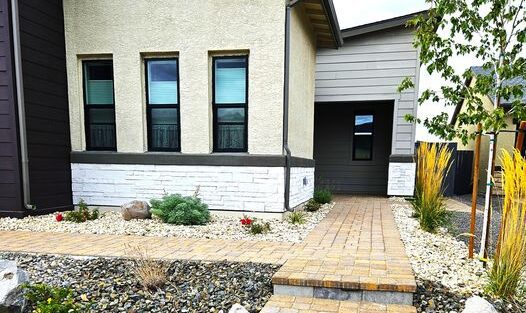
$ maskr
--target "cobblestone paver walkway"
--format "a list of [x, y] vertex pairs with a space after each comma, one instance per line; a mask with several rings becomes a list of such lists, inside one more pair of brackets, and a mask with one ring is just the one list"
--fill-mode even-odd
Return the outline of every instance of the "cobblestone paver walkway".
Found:
[[275, 284], [304, 286], [313, 286], [348, 289], [374, 290], [412, 292], [416, 291], [416, 283], [409, 260], [407, 256], [393, 217], [389, 199], [369, 197], [338, 197], [334, 209], [309, 235], [304, 242], [302, 247], [291, 257], [272, 279]]
[[[374, 197], [340, 196], [335, 199], [336, 205], [323, 221], [310, 233], [304, 242], [300, 244], [243, 240], [191, 239], [171, 237], [149, 237], [118, 235], [75, 234], [65, 233], [14, 231], [0, 231], [0, 251], [111, 257], [126, 257], [130, 252], [128, 247], [146, 246], [149, 257], [163, 259], [183, 259], [211, 261], [257, 262], [279, 264], [283, 265], [273, 278], [273, 285], [306, 287], [335, 288], [343, 291], [352, 290], [378, 292], [411, 293], [416, 290], [416, 284], [412, 270], [393, 217], [389, 199]], [[374, 305], [364, 302], [351, 303], [332, 300], [330, 307], [338, 307], [339, 312], [369, 312], [363, 308], [376, 309], [372, 312], [411, 312], [396, 306], [383, 305]], [[311, 306], [319, 305], [318, 300], [306, 300], [299, 297], [275, 296], [271, 302], [283, 305], [283, 311], [276, 307], [270, 312], [288, 312], [294, 305], [306, 307], [305, 311], [293, 310], [289, 312], [316, 312]], [[308, 308], [302, 301], [311, 301]]]
[[282, 264], [287, 260], [294, 244], [290, 243], [240, 240], [194, 239], [170, 237], [152, 237], [125, 235], [105, 235], [15, 231], [1, 231], [0, 236], [0, 251], [73, 255], [112, 257], [126, 257], [130, 255], [130, 248], [139, 247], [144, 247], [149, 257], [159, 259], [174, 259], [216, 261], [225, 260], [235, 262], [252, 262]]

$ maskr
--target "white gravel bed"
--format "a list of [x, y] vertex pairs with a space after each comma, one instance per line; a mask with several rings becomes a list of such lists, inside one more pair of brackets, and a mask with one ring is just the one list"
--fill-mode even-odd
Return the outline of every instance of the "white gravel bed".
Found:
[[392, 209], [399, 230], [414, 271], [418, 279], [431, 281], [442, 285], [448, 288], [453, 292], [461, 294], [481, 294], [488, 281], [487, 273], [480, 261], [468, 258], [468, 250], [465, 243], [449, 234], [445, 228], [441, 228], [435, 235], [424, 231], [420, 227], [418, 221], [412, 217], [413, 210], [408, 202], [398, 198], [393, 201]]
[[67, 221], [56, 222], [55, 214], [27, 217], [22, 219], [8, 218], [0, 218], [0, 231], [22, 231], [97, 234], [131, 235], [150, 236], [192, 238], [261, 240], [266, 241], [289, 242], [297, 243], [303, 241], [310, 231], [327, 215], [334, 205], [333, 203], [323, 205], [317, 212], [306, 212], [306, 223], [299, 225], [290, 224], [286, 219], [267, 219], [263, 221], [270, 223], [270, 232], [263, 234], [253, 235], [248, 232], [248, 228], [242, 225], [239, 217], [216, 215], [212, 213], [212, 219], [209, 224], [201, 226], [180, 226], [167, 224], [157, 219], [124, 221], [119, 212], [104, 212], [102, 217], [96, 220], [82, 223], [66, 222]]

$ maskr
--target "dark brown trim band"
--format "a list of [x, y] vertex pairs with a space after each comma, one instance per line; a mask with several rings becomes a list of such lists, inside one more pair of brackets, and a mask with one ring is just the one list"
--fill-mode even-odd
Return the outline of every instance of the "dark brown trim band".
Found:
[[[281, 155], [261, 155], [239, 154], [222, 153], [208, 154], [190, 154], [157, 152], [133, 153], [123, 153], [104, 151], [73, 151], [71, 154], [71, 163], [77, 163], [100, 164], [134, 164], [157, 165], [190, 165], [213, 166], [243, 166], [266, 167], [285, 167], [285, 156]], [[311, 159], [292, 157], [292, 167], [315, 167], [315, 161]]]
[[400, 155], [392, 154], [394, 155], [390, 155], [389, 160], [390, 163], [414, 163], [416, 162], [415, 157], [414, 155]]

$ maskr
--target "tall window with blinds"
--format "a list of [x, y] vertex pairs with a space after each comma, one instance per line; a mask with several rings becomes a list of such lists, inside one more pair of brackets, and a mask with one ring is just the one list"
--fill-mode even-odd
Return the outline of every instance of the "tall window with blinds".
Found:
[[148, 128], [148, 147], [150, 151], [180, 151], [180, 136], [179, 89], [178, 60], [174, 58], [169, 59], [146, 59], [146, 97]]
[[373, 136], [374, 116], [371, 114], [363, 114], [359, 115], [355, 115], [354, 120], [353, 147], [353, 160], [372, 160], [373, 152]]
[[83, 61], [84, 94], [85, 120], [86, 146], [87, 150], [105, 150], [116, 151], [115, 108], [114, 99], [113, 72], [113, 65], [111, 60], [106, 60], [102, 61], [98, 60], [96, 61]]
[[213, 98], [214, 152], [247, 152], [247, 119], [248, 97], [248, 56], [230, 56], [228, 57], [213, 57]]

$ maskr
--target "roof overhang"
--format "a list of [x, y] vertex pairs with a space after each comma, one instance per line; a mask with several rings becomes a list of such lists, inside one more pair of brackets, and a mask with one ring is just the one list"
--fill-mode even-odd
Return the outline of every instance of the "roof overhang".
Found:
[[341, 31], [343, 39], [345, 39], [365, 34], [397, 27], [405, 26], [409, 20], [417, 16], [422, 14], [427, 15], [428, 10], [425, 10], [393, 18], [375, 22], [354, 27], [348, 28]]
[[323, 48], [337, 48], [342, 46], [343, 42], [338, 21], [333, 2], [332, 0], [303, 0], [302, 2], [304, 6], [306, 14], [310, 21], [316, 36], [317, 46]]

